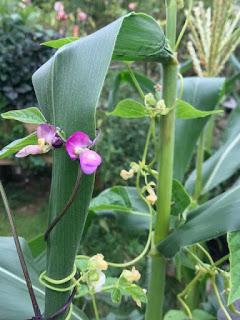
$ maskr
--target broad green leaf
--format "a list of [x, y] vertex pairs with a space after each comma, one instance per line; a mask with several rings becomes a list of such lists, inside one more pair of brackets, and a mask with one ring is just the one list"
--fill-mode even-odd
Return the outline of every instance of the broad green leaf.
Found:
[[[33, 74], [33, 84], [40, 107], [47, 121], [62, 128], [68, 136], [75, 131], [81, 130], [87, 133], [92, 139], [95, 135], [95, 112], [106, 74], [111, 60], [139, 61], [151, 61], [166, 62], [172, 58], [172, 53], [169, 51], [167, 41], [162, 30], [157, 22], [152, 18], [144, 14], [138, 14], [132, 13], [119, 19], [102, 29], [90, 35], [70, 43], [60, 48], [51, 59]], [[51, 234], [51, 245], [47, 253], [47, 274], [59, 279], [67, 276], [72, 272], [75, 256], [82, 234], [87, 215], [94, 182], [94, 175], [83, 175], [76, 199], [62, 220], [54, 229]], [[53, 166], [53, 175], [50, 202], [50, 221], [54, 218], [65, 205], [71, 194], [76, 179], [79, 163], [71, 161], [63, 149], [54, 153]], [[46, 289], [46, 310], [47, 314], [57, 310], [67, 300], [69, 293], [60, 294]]]
[[[131, 85], [134, 90], [136, 90], [136, 88], [130, 75], [128, 70], [123, 70], [118, 73], [117, 74], [113, 82], [113, 84], [109, 94], [108, 101], [108, 110], [111, 112], [117, 103], [120, 89], [123, 84], [130, 85]], [[149, 93], [153, 93], [155, 92], [154, 85], [155, 85], [153, 81], [144, 75], [137, 72], [133, 71], [136, 78], [141, 88], [145, 94]]]
[[36, 133], [33, 133], [21, 139], [18, 139], [12, 142], [1, 150], [0, 151], [0, 159], [2, 159], [14, 154], [20, 150], [24, 147], [28, 145], [35, 144], [37, 144], [37, 138]]
[[[203, 168], [203, 172], [202, 176], [203, 182], [203, 189], [202, 194], [208, 192], [233, 175], [240, 167], [240, 114], [240, 106], [237, 109], [233, 111], [229, 119], [228, 124], [223, 136], [222, 143], [221, 147], [204, 163]], [[195, 170], [189, 177], [186, 183], [186, 187], [189, 192], [193, 192], [196, 175]]]
[[25, 123], [38, 124], [46, 123], [46, 119], [45, 118], [39, 109], [35, 107], [29, 107], [29, 108], [18, 110], [12, 110], [1, 114], [1, 118], [15, 120]]
[[172, 257], [182, 248], [202, 241], [206, 241], [215, 238], [228, 232], [240, 230], [240, 217], [239, 213], [240, 201], [239, 195], [240, 189], [240, 184], [215, 198], [205, 203], [189, 213], [185, 224], [175, 229], [166, 239], [159, 243], [158, 247], [159, 251], [167, 257]]
[[203, 310], [198, 309], [194, 309], [192, 314], [193, 316], [193, 320], [217, 320], [216, 317], [215, 317], [207, 312]]
[[186, 320], [188, 319], [186, 315], [183, 311], [177, 310], [170, 310], [170, 312], [169, 310], [165, 316], [164, 315], [164, 320]]
[[[205, 117], [205, 118], [187, 120], [183, 119], [177, 119], [176, 123], [175, 144], [175, 149], [176, 159], [174, 162], [174, 178], [182, 181], [184, 175], [187, 170], [193, 155], [194, 150], [199, 137], [209, 118]], [[182, 99], [192, 105], [201, 110], [209, 111], [214, 110], [219, 100], [220, 95], [222, 87], [224, 83], [224, 78], [208, 78], [191, 77], [187, 78], [184, 78], [184, 90]]]
[[42, 45], [58, 49], [59, 48], [67, 44], [80, 39], [79, 37], [67, 37], [65, 38], [60, 38], [55, 40], [51, 40], [46, 42], [41, 43], [41, 45]]
[[146, 291], [144, 290], [139, 286], [135, 284], [130, 284], [130, 283], [126, 285], [121, 285], [119, 286], [120, 292], [124, 295], [128, 295], [139, 305], [142, 303], [147, 303], [147, 298]]
[[[13, 238], [9, 237], [1, 237], [0, 240], [0, 284], [0, 320], [10, 320], [29, 319], [34, 316], [30, 298], [28, 294], [27, 288], [14, 244]], [[44, 298], [45, 296], [44, 289], [40, 284], [38, 279], [39, 275], [38, 270], [35, 265], [30, 249], [24, 239], [20, 239], [21, 244], [30, 275], [36, 297], [42, 312], [44, 311]], [[74, 306], [73, 317], [74, 320], [86, 320], [88, 319], [84, 313]]]
[[30, 248], [31, 252], [33, 256], [34, 257], [35, 257], [39, 256], [42, 252], [46, 250], [46, 241], [44, 240], [44, 236], [45, 235], [41, 234], [39, 235], [33, 239], [32, 238], [29, 242], [28, 240], [28, 244]]
[[127, 99], [120, 101], [112, 112], [109, 112], [108, 115], [113, 116], [117, 116], [123, 118], [138, 118], [147, 117], [148, 115], [147, 111], [144, 105], [132, 99]]
[[228, 305], [229, 305], [233, 304], [236, 300], [240, 299], [240, 279], [239, 275], [240, 261], [240, 231], [236, 231], [238, 232], [232, 232], [228, 234], [228, 245], [230, 253], [230, 292], [228, 298]]
[[132, 230], [148, 230], [149, 226], [149, 212], [148, 208], [146, 204], [139, 196], [135, 187], [127, 187], [117, 186], [112, 188], [107, 189], [102, 192], [96, 197], [91, 201], [89, 209], [99, 215], [106, 215], [113, 214], [118, 219], [121, 226], [127, 229]]
[[171, 214], [175, 216], [177, 216], [181, 213], [189, 206], [191, 202], [191, 198], [184, 188], [182, 184], [177, 180], [173, 180], [173, 184], [172, 201]]
[[208, 116], [218, 114], [223, 112], [221, 110], [205, 111], [204, 111], [197, 109], [190, 104], [185, 101], [178, 99], [176, 103], [176, 117], [180, 119], [193, 119], [206, 117]]

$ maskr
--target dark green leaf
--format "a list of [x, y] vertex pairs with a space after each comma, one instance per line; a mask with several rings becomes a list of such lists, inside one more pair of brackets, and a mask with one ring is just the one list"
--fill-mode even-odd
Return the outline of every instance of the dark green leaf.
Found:
[[93, 211], [99, 215], [102, 214], [114, 214], [117, 219], [119, 219], [119, 224], [123, 227], [130, 230], [147, 230], [149, 227], [149, 215], [148, 208], [146, 204], [139, 196], [135, 187], [127, 187], [117, 186], [105, 190], [92, 200], [90, 204], [90, 210]]
[[24, 147], [28, 145], [35, 144], [37, 144], [37, 138], [36, 133], [33, 133], [21, 139], [16, 140], [12, 142], [1, 150], [0, 151], [0, 159], [2, 159], [14, 154], [20, 150]]
[[187, 220], [185, 224], [176, 229], [164, 240], [158, 244], [159, 251], [167, 257], [172, 257], [183, 247], [194, 244], [198, 242], [210, 240], [228, 232], [240, 230], [240, 216], [239, 214], [240, 200], [239, 196], [240, 188], [239, 184], [228, 191], [213, 199], [200, 206], [196, 209], [188, 213]]
[[217, 318], [212, 315], [203, 310], [197, 309], [193, 311], [193, 320], [217, 320], [215, 319]]
[[45, 235], [41, 234], [40, 235], [29, 241], [28, 240], [28, 244], [31, 250], [33, 257], [35, 257], [39, 256], [42, 252], [46, 250], [46, 241], [44, 240], [44, 236]]
[[230, 253], [230, 292], [228, 298], [228, 305], [230, 305], [237, 301], [236, 300], [240, 299], [240, 281], [239, 277], [240, 259], [240, 233], [238, 230], [237, 232], [233, 232], [228, 234], [228, 245]]
[[189, 206], [191, 202], [191, 198], [184, 188], [182, 184], [177, 180], [173, 180], [173, 184], [172, 201], [171, 214], [175, 216], [177, 216], [181, 213]]
[[[239, 162], [240, 154], [240, 106], [237, 109], [233, 111], [231, 115], [226, 129], [222, 141], [222, 145], [217, 152], [216, 152], [204, 163], [203, 168], [202, 181], [203, 179], [203, 189], [202, 193], [206, 193], [233, 175], [240, 167], [240, 160]], [[196, 175], [195, 170], [189, 177], [186, 183], [186, 187], [189, 192], [193, 192]]]
[[62, 38], [54, 40], [47, 41], [40, 44], [42, 45], [58, 49], [59, 48], [63, 46], [72, 42], [81, 39], [78, 37], [65, 37], [67, 38]]
[[17, 120], [18, 121], [25, 123], [38, 124], [46, 123], [46, 119], [45, 118], [39, 109], [35, 107], [31, 107], [29, 108], [18, 110], [12, 110], [1, 114], [1, 117], [5, 119]]
[[147, 111], [144, 105], [132, 99], [127, 99], [120, 101], [112, 112], [109, 112], [108, 115], [113, 116], [117, 116], [123, 118], [139, 118], [146, 117], [148, 116]]
[[170, 312], [169, 310], [165, 316], [164, 315], [164, 320], [186, 320], [188, 319], [186, 315], [183, 311], [177, 310], [170, 310]]
[[[182, 119], [177, 119], [176, 123], [175, 144], [175, 149], [176, 159], [174, 163], [174, 177], [182, 182], [182, 180], [192, 158], [195, 147], [199, 137], [209, 118], [201, 118], [199, 119], [186, 120]], [[182, 99], [186, 101], [197, 108], [201, 110], [209, 111], [214, 110], [218, 102], [221, 90], [224, 83], [224, 78], [207, 78], [192, 77], [188, 78], [184, 78], [184, 91]]]
[[193, 119], [206, 117], [208, 116], [218, 114], [223, 112], [221, 110], [205, 111], [204, 111], [197, 109], [190, 104], [185, 101], [178, 99], [176, 103], [176, 117], [180, 119]]

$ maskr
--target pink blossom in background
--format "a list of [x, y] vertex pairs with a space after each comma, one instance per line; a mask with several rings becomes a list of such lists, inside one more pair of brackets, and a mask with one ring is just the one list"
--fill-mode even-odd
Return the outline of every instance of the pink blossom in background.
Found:
[[91, 174], [95, 172], [100, 164], [101, 164], [102, 160], [100, 155], [94, 151], [88, 149], [88, 148], [93, 146], [93, 142], [86, 133], [85, 133], [81, 131], [78, 131], [74, 133], [67, 139], [66, 144], [66, 149], [68, 154], [72, 160], [74, 160], [79, 159], [80, 163], [81, 170], [86, 174]]
[[77, 17], [78, 21], [82, 22], [86, 21], [88, 16], [87, 13], [86, 13], [80, 9], [78, 9], [77, 12]]
[[133, 10], [132, 11], [136, 10], [137, 6], [137, 3], [135, 2], [130, 2], [128, 5], [129, 10]]
[[56, 19], [60, 21], [64, 21], [67, 20], [68, 16], [67, 15], [64, 11], [59, 11], [58, 13], [57, 11]]
[[64, 10], [64, 6], [62, 2], [60, 1], [56, 1], [54, 5], [54, 10], [57, 12], [63, 12]]

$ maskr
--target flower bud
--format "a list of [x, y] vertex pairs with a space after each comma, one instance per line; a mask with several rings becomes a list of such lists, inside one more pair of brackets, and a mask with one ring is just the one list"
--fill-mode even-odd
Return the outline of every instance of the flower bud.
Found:
[[134, 175], [134, 170], [132, 169], [128, 170], [130, 171], [122, 170], [121, 169], [120, 176], [125, 180], [127, 180], [133, 177]]
[[156, 194], [149, 194], [146, 198], [147, 201], [152, 205], [154, 205], [156, 203], [157, 199], [157, 198]]
[[153, 94], [151, 93], [147, 93], [149, 94], [145, 95], [145, 105], [148, 106], [155, 106], [155, 105], [157, 102]]
[[138, 281], [141, 277], [141, 275], [138, 270], [134, 267], [133, 267], [131, 271], [129, 270], [125, 270], [127, 269], [123, 270], [123, 271], [121, 276], [125, 278], [128, 281], [132, 283], [133, 282], [134, 282]]
[[95, 269], [100, 271], [103, 270], [107, 270], [108, 266], [108, 263], [104, 260], [104, 256], [101, 254], [98, 254], [94, 255], [94, 256], [90, 258], [90, 263], [91, 267]]
[[170, 109], [166, 107], [165, 103], [163, 99], [162, 99], [158, 101], [156, 107], [156, 108], [159, 112], [161, 115], [167, 115], [169, 113]]

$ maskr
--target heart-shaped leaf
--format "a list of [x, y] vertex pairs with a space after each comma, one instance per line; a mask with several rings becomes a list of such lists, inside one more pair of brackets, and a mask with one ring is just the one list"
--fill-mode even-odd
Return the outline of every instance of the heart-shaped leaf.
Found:
[[177, 98], [176, 105], [176, 117], [180, 119], [190, 119], [203, 118], [209, 116], [218, 114], [223, 112], [224, 111], [218, 110], [206, 111], [197, 109], [190, 104], [185, 101], [178, 99]]
[[38, 124], [46, 123], [46, 120], [44, 116], [38, 108], [34, 107], [29, 107], [29, 108], [18, 110], [12, 110], [1, 114], [2, 118], [6, 119], [15, 120], [25, 123]]
[[140, 118], [147, 117], [148, 115], [147, 111], [144, 105], [132, 99], [127, 99], [120, 101], [112, 112], [109, 112], [108, 115], [113, 116], [130, 119], [133, 118]]

